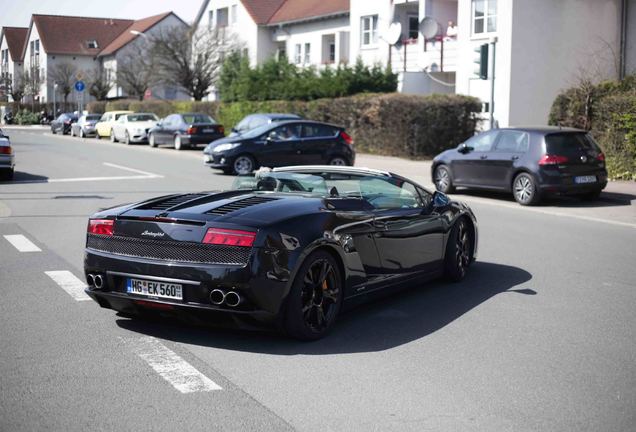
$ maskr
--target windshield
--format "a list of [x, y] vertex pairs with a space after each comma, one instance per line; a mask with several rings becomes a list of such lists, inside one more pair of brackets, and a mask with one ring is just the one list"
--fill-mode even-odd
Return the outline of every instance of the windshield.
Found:
[[207, 115], [197, 114], [185, 114], [184, 113], [183, 118], [186, 124], [204, 123], [217, 123], [211, 117]]
[[314, 172], [310, 173], [296, 172], [276, 172], [258, 171], [254, 177], [238, 177], [234, 184], [234, 189], [242, 189], [307, 194], [319, 197], [343, 197], [364, 199], [377, 209], [414, 208], [423, 206], [430, 197], [428, 193], [406, 181], [393, 177], [358, 174], [326, 172]]
[[269, 130], [272, 129], [272, 125], [268, 123], [266, 123], [253, 129], [247, 131], [243, 133], [243, 137], [248, 138], [255, 138], [265, 133]]
[[158, 117], [154, 114], [129, 114], [128, 117], [128, 121], [131, 122], [137, 122], [154, 121], [158, 121]]

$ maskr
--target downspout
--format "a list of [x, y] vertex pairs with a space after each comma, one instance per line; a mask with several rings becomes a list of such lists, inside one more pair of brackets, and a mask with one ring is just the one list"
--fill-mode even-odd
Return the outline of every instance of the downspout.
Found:
[[621, 0], [621, 14], [620, 35], [619, 58], [619, 80], [623, 80], [625, 78], [626, 70], [626, 40], [627, 26], [628, 4], [628, 0]]

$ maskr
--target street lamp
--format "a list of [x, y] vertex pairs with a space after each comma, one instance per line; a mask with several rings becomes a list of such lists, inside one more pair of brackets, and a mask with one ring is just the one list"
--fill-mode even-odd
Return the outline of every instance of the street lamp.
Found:
[[56, 93], [58, 85], [55, 81], [53, 86], [54, 90], [53, 95], [53, 116], [55, 117], [57, 113], [56, 110]]

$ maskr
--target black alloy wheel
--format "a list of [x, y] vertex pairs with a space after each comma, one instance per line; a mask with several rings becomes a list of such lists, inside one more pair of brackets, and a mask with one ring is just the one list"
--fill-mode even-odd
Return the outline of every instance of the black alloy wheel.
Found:
[[532, 176], [527, 173], [521, 173], [514, 178], [513, 185], [513, 194], [516, 201], [520, 204], [525, 206], [537, 204], [540, 200], [540, 194], [536, 184]]
[[255, 163], [252, 157], [248, 155], [240, 155], [234, 160], [233, 167], [233, 171], [238, 175], [247, 175], [251, 173], [255, 168]]
[[444, 262], [445, 270], [445, 275], [452, 281], [458, 282], [464, 278], [471, 263], [472, 259], [472, 234], [469, 226], [465, 219], [461, 218], [455, 224], [452, 229], [448, 240]]
[[347, 166], [348, 164], [345, 158], [338, 156], [334, 157], [332, 157], [329, 161], [328, 165], [335, 166]]
[[452, 184], [452, 181], [449, 169], [444, 165], [439, 165], [434, 172], [434, 183], [437, 190], [446, 194], [454, 192], [455, 188]]
[[288, 298], [285, 320], [285, 329], [290, 336], [302, 340], [316, 340], [322, 338], [330, 330], [334, 323], [341, 307], [343, 295], [339, 268], [333, 257], [328, 252], [318, 251], [307, 258], [299, 270]]

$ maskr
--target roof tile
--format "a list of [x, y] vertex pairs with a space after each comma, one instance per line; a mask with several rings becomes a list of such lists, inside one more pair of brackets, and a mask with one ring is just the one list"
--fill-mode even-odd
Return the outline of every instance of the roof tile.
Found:
[[342, 13], [348, 13], [350, 9], [350, 0], [286, 0], [282, 6], [270, 17], [267, 24], [273, 24], [303, 20]]
[[24, 46], [27, 38], [28, 28], [16, 27], [4, 27], [3, 30], [7, 43], [10, 55], [13, 62], [18, 62], [22, 61], [22, 55]]

